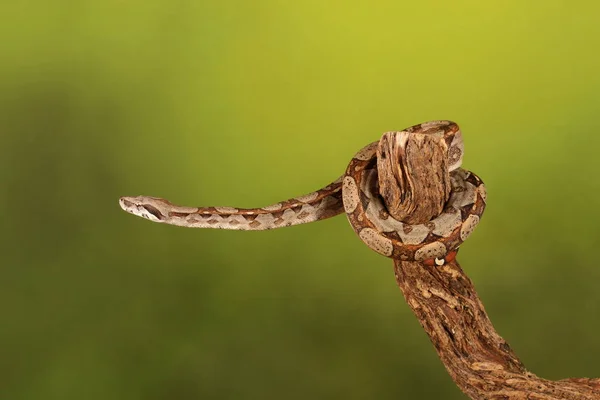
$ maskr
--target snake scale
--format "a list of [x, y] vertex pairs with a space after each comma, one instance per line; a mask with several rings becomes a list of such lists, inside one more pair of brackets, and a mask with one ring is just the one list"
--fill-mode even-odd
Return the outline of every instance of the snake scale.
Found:
[[478, 224], [486, 203], [486, 193], [483, 181], [473, 173], [460, 168], [464, 151], [462, 136], [458, 125], [450, 121], [430, 121], [394, 133], [398, 139], [394, 144], [399, 155], [403, 153], [408, 135], [425, 134], [438, 138], [447, 151], [447, 164], [451, 185], [450, 195], [441, 213], [427, 223], [411, 224], [397, 220], [389, 214], [379, 193], [377, 155], [382, 141], [370, 143], [355, 154], [343, 175], [328, 185], [314, 192], [260, 208], [212, 207], [189, 207], [175, 205], [165, 199], [147, 196], [121, 197], [119, 203], [123, 210], [151, 221], [193, 228], [210, 228], [244, 230], [265, 230], [307, 223], [332, 217], [345, 212], [351, 225], [362, 241], [375, 251], [385, 256], [407, 261], [417, 261], [427, 265], [442, 265], [454, 259], [460, 245], [473, 231]]

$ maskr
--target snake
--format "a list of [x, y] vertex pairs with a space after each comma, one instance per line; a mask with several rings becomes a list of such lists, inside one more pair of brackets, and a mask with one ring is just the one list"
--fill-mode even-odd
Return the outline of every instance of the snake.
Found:
[[441, 213], [426, 223], [409, 224], [395, 219], [388, 212], [379, 192], [377, 162], [377, 152], [381, 141], [372, 142], [357, 152], [351, 160], [342, 176], [317, 191], [259, 208], [242, 208], [225, 206], [203, 207], [178, 206], [163, 198], [147, 196], [126, 196], [119, 199], [120, 207], [127, 212], [154, 222], [192, 228], [209, 228], [239, 230], [267, 230], [319, 221], [345, 213], [352, 227], [360, 239], [370, 248], [381, 255], [405, 261], [416, 261], [428, 266], [441, 266], [455, 259], [459, 247], [473, 231], [478, 224], [486, 205], [486, 191], [482, 180], [475, 174], [461, 168], [464, 151], [462, 135], [458, 125], [451, 121], [441, 120], [418, 124], [397, 132], [402, 136], [418, 134], [437, 135], [447, 150], [448, 169], [451, 187], [450, 194]]

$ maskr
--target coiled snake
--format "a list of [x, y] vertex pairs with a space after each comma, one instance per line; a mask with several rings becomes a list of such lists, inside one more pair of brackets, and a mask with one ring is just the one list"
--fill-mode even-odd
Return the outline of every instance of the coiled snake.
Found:
[[[328, 218], [345, 212], [353, 228], [364, 243], [382, 255], [406, 261], [418, 261], [428, 265], [441, 265], [454, 259], [461, 243], [473, 232], [485, 208], [486, 194], [483, 182], [473, 173], [460, 168], [464, 150], [461, 132], [455, 123], [448, 121], [433, 121], [413, 126], [402, 131], [385, 134], [392, 138], [391, 151], [384, 143], [384, 139], [367, 145], [352, 158], [344, 175], [323, 188], [309, 194], [259, 208], [209, 207], [188, 207], [175, 205], [165, 199], [147, 196], [123, 197], [118, 200], [122, 209], [132, 214], [157, 222], [192, 228], [210, 228], [244, 230], [265, 230], [307, 223]], [[378, 183], [378, 171], [386, 165], [394, 169], [406, 151], [407, 137], [424, 134], [437, 139], [446, 151], [445, 163], [450, 180], [449, 196], [440, 215], [426, 223], [410, 223], [397, 220], [389, 214], [379, 193], [384, 187]], [[410, 187], [410, 176], [397, 176], [400, 181], [404, 180], [404, 187]]]

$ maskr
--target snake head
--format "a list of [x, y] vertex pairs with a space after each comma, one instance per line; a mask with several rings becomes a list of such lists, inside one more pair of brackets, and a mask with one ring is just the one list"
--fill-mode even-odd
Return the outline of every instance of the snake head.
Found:
[[170, 205], [169, 203], [162, 199], [146, 196], [139, 196], [135, 197], [121, 197], [119, 200], [120, 207], [125, 211], [134, 215], [156, 222], [162, 222], [168, 214], [166, 210]]

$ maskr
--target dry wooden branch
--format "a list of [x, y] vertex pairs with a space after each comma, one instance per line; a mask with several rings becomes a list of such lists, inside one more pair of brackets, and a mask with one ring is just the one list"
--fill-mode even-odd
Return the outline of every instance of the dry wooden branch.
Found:
[[[527, 371], [505, 340], [497, 333], [488, 317], [472, 283], [456, 261], [451, 262], [441, 267], [433, 266], [429, 267], [417, 262], [394, 260], [396, 280], [406, 300], [428, 335], [451, 377], [462, 391], [473, 399], [538, 400], [600, 400], [600, 379], [576, 378], [554, 381], [545, 380]], [[401, 167], [420, 165], [410, 171], [405, 170], [399, 175], [393, 173], [378, 177], [380, 181], [393, 179], [393, 183], [398, 184], [400, 179], [410, 175], [411, 185], [410, 202], [398, 200], [404, 197], [398, 190], [390, 189], [392, 183], [383, 186], [380, 192], [391, 215], [396, 215], [408, 222], [416, 218], [407, 218], [407, 209], [417, 210], [417, 205], [423, 205], [416, 220], [427, 221], [438, 215], [448, 197], [445, 191], [448, 174], [446, 163], [438, 162], [440, 149], [433, 141], [421, 140], [417, 151], [405, 152]]]
[[[379, 190], [386, 203], [388, 211], [395, 219], [411, 224], [427, 223], [432, 217], [440, 214], [449, 197], [451, 188], [448, 167], [448, 149], [446, 144], [441, 138], [441, 133], [436, 134], [420, 133], [409, 133], [404, 131], [386, 133], [382, 137], [379, 144], [377, 154], [377, 169], [379, 173]], [[431, 168], [432, 164], [439, 168]]]

